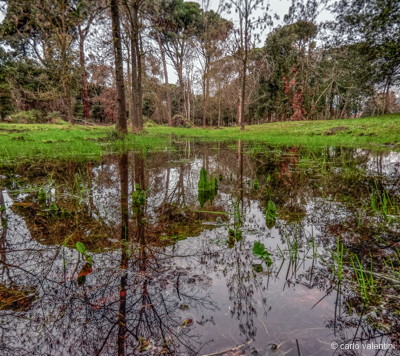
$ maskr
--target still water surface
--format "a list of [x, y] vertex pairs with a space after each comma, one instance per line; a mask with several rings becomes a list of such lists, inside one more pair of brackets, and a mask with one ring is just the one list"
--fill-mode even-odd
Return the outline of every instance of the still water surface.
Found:
[[8, 355], [228, 355], [400, 355], [400, 317], [399, 313], [400, 257], [399, 221], [400, 155], [393, 152], [375, 153], [363, 150], [336, 149], [310, 150], [294, 148], [249, 147], [238, 141], [229, 145], [188, 142], [176, 143], [173, 150], [145, 154], [132, 152], [117, 156], [109, 156], [98, 162], [57, 162], [23, 163], [1, 168], [1, 215], [0, 268], [0, 355]]

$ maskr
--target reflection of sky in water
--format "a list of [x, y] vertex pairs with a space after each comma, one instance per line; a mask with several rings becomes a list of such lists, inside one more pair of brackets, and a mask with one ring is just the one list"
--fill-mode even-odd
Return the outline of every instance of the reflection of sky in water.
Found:
[[[243, 239], [230, 248], [224, 242], [233, 223], [232, 215], [225, 221], [217, 223], [212, 215], [204, 217], [204, 229], [200, 234], [167, 247], [150, 246], [144, 249], [136, 242], [130, 242], [127, 275], [127, 326], [134, 333], [126, 338], [128, 355], [137, 343], [133, 335], [150, 337], [154, 343], [162, 329], [168, 334], [170, 345], [186, 354], [204, 354], [231, 348], [252, 339], [246, 353], [257, 350], [263, 356], [269, 343], [282, 344], [282, 350], [291, 350], [288, 355], [297, 355], [296, 338], [304, 355], [333, 355], [330, 342], [350, 339], [356, 330], [359, 316], [345, 314], [345, 304], [335, 310], [336, 291], [332, 287], [331, 275], [328, 269], [312, 257], [311, 238], [318, 242], [317, 252], [328, 259], [336, 237], [328, 228], [347, 225], [353, 213], [350, 207], [335, 198], [328, 190], [325, 196], [321, 189], [329, 189], [321, 179], [300, 172], [293, 160], [283, 169], [279, 161], [275, 167], [283, 182], [272, 195], [286, 212], [295, 208], [300, 211], [300, 221], [291, 221], [289, 213], [279, 216], [273, 229], [266, 226], [263, 196], [251, 188], [257, 171], [263, 164], [262, 159], [244, 155], [244, 172], [239, 172], [236, 152], [228, 151], [221, 157], [209, 150], [206, 159], [199, 152], [182, 161], [167, 154], [161, 165], [150, 158], [146, 161], [145, 175], [149, 189], [146, 216], [151, 227], [159, 224], [159, 209], [162, 204], [171, 204], [185, 211], [198, 210], [197, 186], [201, 168], [206, 160], [209, 173], [214, 176], [223, 175], [218, 194], [204, 209], [217, 208], [232, 214], [241, 176], [244, 183], [244, 198], [242, 203]], [[102, 252], [88, 252], [94, 259], [93, 272], [87, 275], [85, 284], [79, 287], [75, 280], [85, 261], [76, 250], [33, 239], [23, 218], [10, 208], [17, 197], [19, 202], [31, 199], [29, 194], [17, 194], [4, 192], [8, 225], [3, 257], [2, 285], [35, 288], [38, 297], [26, 312], [1, 311], [2, 323], [1, 334], [8, 344], [0, 343], [0, 350], [5, 355], [41, 354], [62, 355], [94, 355], [102, 348], [103, 355], [116, 354], [117, 329], [116, 325], [120, 303], [120, 284], [125, 272], [119, 267], [123, 258], [119, 249]], [[120, 185], [118, 159], [95, 166], [92, 171], [91, 189], [94, 209], [91, 214], [106, 223], [113, 233], [108, 239], [118, 241], [120, 221]], [[398, 170], [399, 154], [390, 153], [377, 156], [358, 149], [354, 154], [361, 160], [359, 166], [368, 174], [387, 176], [389, 185]], [[272, 253], [274, 263], [271, 272], [254, 273], [253, 266], [262, 262], [252, 254], [253, 241], [261, 240]], [[288, 253], [288, 240], [298, 237], [300, 261], [296, 264], [280, 256]], [[132, 161], [129, 167], [129, 195], [135, 178]], [[57, 200], [58, 187], [56, 182], [50, 193]], [[181, 327], [182, 320], [193, 319], [191, 326]], [[330, 174], [340, 176], [340, 166]], [[363, 323], [361, 328], [366, 335], [369, 327]], [[351, 296], [352, 290], [347, 290], [342, 297]], [[161, 354], [158, 347], [152, 354]], [[341, 317], [334, 321], [335, 312]], [[81, 204], [91, 206], [85, 199]], [[148, 316], [150, 325], [143, 322]], [[339, 332], [334, 336], [334, 326]]]

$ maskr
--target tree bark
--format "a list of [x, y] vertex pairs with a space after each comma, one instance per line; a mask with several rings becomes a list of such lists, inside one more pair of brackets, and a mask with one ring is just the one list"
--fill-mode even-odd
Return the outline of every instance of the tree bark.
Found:
[[131, 21], [131, 47], [132, 57], [131, 59], [132, 63], [131, 82], [132, 87], [131, 108], [132, 106], [131, 114], [133, 129], [136, 133], [143, 129], [142, 106], [142, 69], [140, 37], [140, 26], [138, 16], [139, 8], [139, 4], [136, 0], [132, 4], [132, 9], [130, 21]]
[[82, 97], [84, 112], [84, 118], [86, 119], [90, 119], [90, 113], [89, 98], [88, 85], [86, 67], [85, 62], [84, 43], [86, 35], [85, 35], [82, 30], [80, 25], [78, 28], [79, 34], [79, 43], [80, 63], [81, 69], [82, 91]]
[[240, 112], [239, 116], [238, 125], [239, 125], [241, 130], [244, 130], [244, 125], [245, 105], [246, 85], [246, 75], [247, 65], [247, 61], [243, 61], [243, 69], [241, 87], [240, 107]]
[[111, 0], [112, 29], [113, 43], [115, 62], [116, 87], [117, 91], [117, 104], [118, 109], [117, 120], [117, 124], [116, 126], [117, 130], [123, 133], [127, 133], [126, 105], [125, 92], [124, 80], [123, 75], [123, 62], [121, 41], [120, 26], [120, 19], [118, 6], [119, 0]]
[[157, 41], [160, 49], [161, 57], [163, 68], [165, 91], [166, 101], [166, 105], [167, 117], [168, 125], [172, 126], [172, 119], [171, 102], [171, 98], [169, 85], [168, 76], [167, 66], [166, 59], [165, 50], [161, 42], [161, 40], [159, 35], [157, 32]]
[[208, 106], [209, 98], [209, 73], [210, 61], [207, 57], [206, 59], [204, 76], [203, 93], [203, 127], [206, 127], [207, 125]]

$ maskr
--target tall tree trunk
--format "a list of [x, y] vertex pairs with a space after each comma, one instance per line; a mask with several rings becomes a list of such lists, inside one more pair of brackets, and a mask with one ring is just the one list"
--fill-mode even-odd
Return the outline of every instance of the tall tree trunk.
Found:
[[140, 26], [138, 16], [139, 9], [139, 5], [137, 1], [132, 2], [131, 23], [131, 49], [132, 55], [131, 59], [132, 63], [131, 81], [132, 89], [131, 105], [132, 107], [131, 114], [133, 129], [136, 132], [143, 130], [142, 107], [142, 72], [140, 34]]
[[221, 125], [221, 95], [219, 92], [218, 97], [218, 125], [217, 123], [218, 129]]
[[84, 35], [82, 31], [81, 26], [78, 27], [79, 35], [79, 43], [80, 63], [81, 69], [82, 91], [82, 97], [84, 112], [84, 118], [89, 119], [90, 119], [89, 95], [88, 89], [88, 85], [86, 67], [85, 62], [84, 43], [86, 35]]
[[190, 96], [191, 91], [190, 82], [188, 79], [187, 86], [187, 90], [185, 87], [186, 98], [185, 105], [185, 109], [186, 115], [185, 115], [188, 120], [191, 120], [191, 104], [190, 100], [191, 94]]
[[176, 69], [177, 71], [178, 79], [178, 83], [181, 95], [179, 99], [179, 110], [181, 114], [187, 118], [186, 101], [187, 99], [186, 94], [186, 90], [183, 75], [183, 65], [180, 60], [180, 62]]
[[142, 77], [143, 79], [142, 72], [143, 67], [142, 63], [143, 55], [142, 57], [143, 49], [143, 45], [141, 36], [139, 36], [138, 39], [138, 100], [139, 102], [138, 111], [139, 127], [141, 131], [143, 128], [143, 112], [142, 108], [143, 104], [143, 96]]
[[171, 103], [171, 99], [169, 83], [168, 78], [167, 64], [166, 59], [165, 50], [162, 44], [159, 34], [157, 32], [157, 40], [160, 50], [162, 63], [163, 67], [164, 81], [166, 100], [166, 105], [167, 117], [168, 125], [172, 126], [172, 118]]
[[139, 106], [138, 97], [138, 84], [137, 61], [137, 57], [136, 40], [134, 32], [133, 34], [134, 29], [132, 29], [131, 39], [130, 43], [131, 49], [131, 106], [130, 117], [131, 119], [132, 127], [135, 132], [139, 131], [138, 127], [139, 123], [138, 112], [138, 104]]
[[210, 62], [208, 58], [206, 59], [205, 68], [204, 78], [203, 89], [203, 127], [206, 127], [207, 125], [208, 106], [209, 98], [209, 64]]
[[390, 113], [389, 103], [390, 101], [390, 90], [391, 84], [390, 80], [388, 80], [386, 86], [384, 96], [385, 94], [384, 100], [383, 114], [387, 114]]
[[126, 102], [125, 95], [124, 79], [123, 76], [123, 62], [121, 42], [119, 9], [118, 6], [119, 0], [111, 0], [112, 29], [113, 43], [115, 62], [116, 87], [117, 91], [117, 102], [118, 106], [117, 123], [116, 128], [120, 131], [127, 134]]
[[244, 130], [245, 126], [244, 125], [245, 105], [246, 85], [247, 59], [246, 57], [243, 61], [242, 74], [241, 88], [240, 103], [240, 112], [239, 116], [238, 125], [239, 125], [241, 130]]

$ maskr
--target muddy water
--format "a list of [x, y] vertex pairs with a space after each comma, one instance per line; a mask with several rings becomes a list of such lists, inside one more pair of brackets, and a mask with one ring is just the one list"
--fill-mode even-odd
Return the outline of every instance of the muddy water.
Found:
[[[399, 153], [337, 149], [309, 150], [294, 148], [251, 147], [238, 142], [227, 145], [184, 142], [165, 152], [135, 153], [106, 157], [100, 162], [78, 163], [21, 163], [1, 168], [1, 209], [0, 355], [218, 355], [400, 355], [399, 286], [400, 282], [399, 199]], [[264, 245], [264, 256], [253, 249], [257, 241]], [[338, 261], [339, 249], [343, 248], [342, 269]]]

